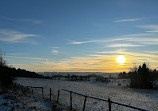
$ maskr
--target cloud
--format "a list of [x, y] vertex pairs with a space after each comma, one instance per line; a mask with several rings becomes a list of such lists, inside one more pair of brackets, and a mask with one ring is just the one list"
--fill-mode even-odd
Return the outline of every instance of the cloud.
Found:
[[113, 22], [133, 22], [138, 21], [143, 19], [141, 18], [132, 18], [128, 19], [122, 19], [116, 20]]
[[59, 49], [58, 51], [59, 47], [52, 47], [51, 52], [54, 54], [59, 54]]
[[[47, 71], [72, 72], [116, 72], [125, 71], [129, 71], [129, 68], [135, 66], [133, 65], [138, 65], [143, 63], [144, 62], [152, 62], [152, 66], [156, 67], [158, 60], [158, 54], [157, 56], [152, 54], [145, 54], [141, 53], [129, 52], [121, 50], [115, 50], [117, 51], [112, 51], [108, 53], [114, 53], [113, 55], [109, 55], [105, 54], [93, 56], [83, 57], [74, 57], [56, 62], [48, 60], [49, 61], [41, 61], [40, 63], [24, 64], [14, 64], [14, 66], [18, 67], [22, 67], [29, 70], [40, 71]], [[126, 62], [123, 66], [118, 64], [116, 61], [117, 56], [120, 55], [120, 54], [125, 56], [126, 58]]]
[[82, 41], [73, 41], [69, 43], [72, 44], [81, 44], [92, 43], [96, 43], [107, 42], [118, 41], [114, 39], [96, 39], [98, 40], [94, 40]]
[[[136, 57], [143, 57], [154, 58], [158, 58], [158, 55], [157, 54], [143, 53], [141, 53], [129, 52], [122, 50], [117, 50], [113, 51], [108, 51], [98, 52], [96, 53], [106, 54], [110, 53], [113, 54], [126, 55]], [[95, 56], [99, 56], [97, 55], [95, 55]], [[101, 54], [100, 56], [102, 56]], [[94, 56], [94, 55], [93, 55], [93, 56]]]
[[25, 57], [13, 56], [5, 56], [8, 58], [14, 58], [21, 59], [25, 59], [38, 60], [46, 60], [46, 58], [37, 58], [29, 57]]
[[36, 24], [41, 24], [43, 22], [41, 20], [33, 19], [18, 19], [14, 18], [2, 17], [6, 20], [12, 21], [23, 22], [30, 22]]
[[137, 26], [141, 28], [149, 29], [149, 30], [145, 32], [158, 32], [158, 25], [145, 25], [141, 26]]
[[33, 34], [28, 34], [24, 33], [14, 30], [12, 30], [0, 29], [0, 41], [11, 42], [25, 42], [23, 40], [30, 37], [34, 37], [37, 35]]
[[70, 44], [83, 44], [87, 43], [98, 42], [98, 40], [90, 40], [88, 41], [71, 41]]
[[[116, 38], [116, 37], [105, 39], [90, 40], [86, 41], [79, 41], [71, 42], [71, 44], [79, 44], [94, 43], [113, 43], [107, 47], [135, 47], [139, 46], [154, 45], [158, 45], [158, 42], [157, 33], [149, 32], [151, 33], [147, 32], [144, 32], [146, 33], [131, 34], [123, 35]], [[120, 42], [121, 40], [122, 44], [118, 44], [117, 42]], [[125, 42], [129, 42], [128, 44], [126, 43], [122, 43]], [[112, 45], [115, 44], [117, 45]]]
[[142, 46], [144, 45], [140, 45], [130, 44], [111, 44], [107, 46], [110, 47], [135, 47]]
[[125, 41], [136, 42], [143, 44], [150, 45], [158, 45], [158, 41], [157, 34], [155, 33], [141, 33], [139, 34], [132, 34], [121, 36], [123, 37], [119, 40], [121, 40], [121, 39]]
[[154, 54], [158, 54], [158, 51], [143, 51], [146, 53]]
[[81, 44], [88, 43], [88, 41], [82, 42], [73, 41], [73, 42], [70, 43], [73, 44]]
[[58, 50], [54, 49], [52, 49], [52, 53], [54, 54], [58, 54], [60, 52]]
[[[48, 60], [45, 58], [39, 58], [21, 57], [17, 57], [15, 58], [26, 59], [30, 59], [30, 60], [32, 63], [29, 62], [29, 64], [13, 64], [16, 68], [21, 67], [19, 68], [24, 68], [28, 70], [37, 71], [48, 71], [53, 72], [51, 71], [68, 72], [114, 72], [129, 71], [129, 68], [134, 66], [135, 65], [139, 65], [143, 63], [144, 62], [151, 63], [152, 66], [155, 67], [157, 66], [158, 59], [158, 55], [154, 54], [139, 53], [133, 52], [129, 52], [126, 50], [120, 49], [122, 50], [106, 51], [102, 52], [98, 52], [97, 51], [98, 55], [90, 55], [86, 57], [71, 57], [71, 58], [58, 61], [52, 61]], [[124, 55], [126, 59], [126, 63], [122, 66], [120, 65], [116, 62], [116, 57], [117, 59], [118, 55]], [[36, 62], [38, 59], [38, 63]]]

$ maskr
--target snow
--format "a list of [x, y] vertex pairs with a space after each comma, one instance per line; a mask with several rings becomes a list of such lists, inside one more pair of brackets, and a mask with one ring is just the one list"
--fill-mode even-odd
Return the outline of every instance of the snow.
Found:
[[[63, 88], [66, 89], [74, 91], [79, 93], [84, 94], [91, 96], [107, 99], [109, 98], [113, 101], [122, 103], [134, 106], [152, 111], [158, 111], [158, 90], [137, 89], [129, 88], [126, 86], [110, 85], [112, 84], [102, 83], [82, 82], [68, 81], [56, 80], [28, 78], [19, 78], [15, 81], [18, 83], [25, 86], [40, 86], [44, 87], [44, 93], [45, 97], [49, 97], [49, 88], [53, 89], [52, 90], [52, 97], [55, 101], [57, 98], [57, 94], [58, 90]], [[108, 110], [108, 103], [106, 102], [96, 100], [88, 98], [87, 97], [86, 110], [87, 111], [99, 111]], [[83, 106], [84, 97], [72, 94], [73, 100], [73, 107], [79, 110], [82, 110]], [[70, 94], [67, 92], [61, 91], [60, 94], [61, 94], [60, 97], [59, 102], [63, 105], [69, 106], [70, 102], [69, 101]], [[136, 111], [136, 110], [117, 105], [112, 104], [112, 110], [119, 111]], [[41, 95], [41, 91], [35, 91], [37, 92]], [[39, 89], [34, 89], [37, 90]]]
[[52, 104], [50, 102], [46, 101], [43, 100], [32, 96], [29, 97], [15, 92], [10, 91], [6, 94], [2, 95], [0, 95], [0, 111], [51, 111]]

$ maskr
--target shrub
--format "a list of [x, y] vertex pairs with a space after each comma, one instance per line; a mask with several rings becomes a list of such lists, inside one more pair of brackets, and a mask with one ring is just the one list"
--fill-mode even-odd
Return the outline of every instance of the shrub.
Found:
[[140, 88], [149, 89], [153, 88], [153, 80], [152, 76], [153, 78], [151, 70], [149, 69], [145, 63], [141, 66], [140, 64], [139, 68], [134, 68], [134, 70], [130, 72], [129, 73], [130, 81], [131, 79], [130, 87], [135, 88]]
[[8, 67], [5, 60], [4, 59], [4, 58], [1, 53], [0, 58], [0, 84], [2, 88], [2, 92], [5, 92], [8, 87], [13, 83], [14, 76], [14, 72], [13, 68]]

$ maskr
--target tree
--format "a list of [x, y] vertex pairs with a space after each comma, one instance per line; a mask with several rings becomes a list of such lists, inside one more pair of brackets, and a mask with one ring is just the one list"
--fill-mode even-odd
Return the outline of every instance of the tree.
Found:
[[130, 72], [129, 72], [131, 83], [130, 82], [130, 87], [135, 88], [141, 88], [148, 89], [153, 88], [153, 81], [152, 83], [153, 79], [152, 72], [151, 71], [147, 66], [145, 63], [141, 66], [140, 64], [139, 68], [134, 68], [134, 70]]
[[118, 78], [122, 79], [126, 79], [129, 78], [127, 73], [124, 71], [125, 72], [120, 72], [118, 76]]
[[0, 84], [2, 88], [2, 92], [5, 92], [6, 90], [13, 82], [14, 76], [13, 78], [14, 72], [13, 70], [15, 69], [9, 67], [8, 65], [7, 67], [7, 63], [5, 59], [4, 58], [3, 54], [1, 52], [0, 55]]

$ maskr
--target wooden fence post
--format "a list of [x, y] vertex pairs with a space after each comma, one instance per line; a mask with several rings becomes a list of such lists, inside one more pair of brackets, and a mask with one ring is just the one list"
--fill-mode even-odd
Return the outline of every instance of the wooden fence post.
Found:
[[70, 90], [70, 111], [72, 110], [72, 92]]
[[108, 101], [109, 111], [111, 111], [111, 102], [109, 98]]
[[31, 87], [32, 91], [32, 95], [34, 95], [33, 88], [34, 87]]
[[60, 90], [58, 90], [57, 100], [57, 104], [59, 102]]
[[83, 111], [85, 111], [86, 102], [87, 96], [85, 96], [84, 102]]
[[44, 95], [43, 88], [42, 86], [42, 96], [44, 100]]
[[50, 102], [51, 100], [51, 87], [50, 89]]

